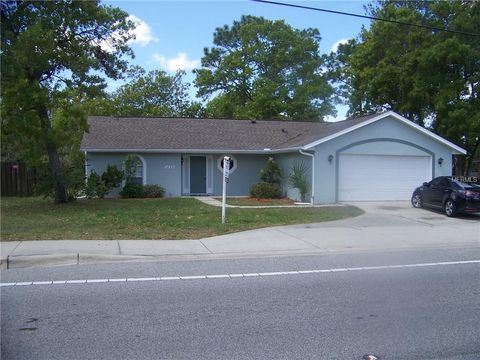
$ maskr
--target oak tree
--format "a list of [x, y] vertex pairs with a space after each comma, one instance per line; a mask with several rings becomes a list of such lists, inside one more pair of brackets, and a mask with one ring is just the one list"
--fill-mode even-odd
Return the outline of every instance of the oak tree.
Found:
[[[67, 194], [64, 171], [58, 149], [64, 144], [62, 134], [67, 127], [85, 126], [85, 116], [55, 116], [59, 98], [64, 91], [73, 92], [83, 97], [98, 94], [106, 85], [103, 75], [115, 79], [120, 78], [127, 67], [127, 58], [134, 56], [127, 43], [133, 36], [131, 30], [135, 25], [127, 19], [128, 14], [117, 8], [101, 5], [99, 1], [34, 1], [6, 0], [1, 2], [1, 97], [2, 136], [4, 140], [11, 141], [10, 147], [29, 160], [34, 156], [44, 156], [48, 159], [56, 203], [67, 202]], [[74, 104], [71, 100], [61, 105], [64, 113], [75, 112]], [[61, 126], [57, 126], [55, 118], [60, 119]], [[31, 151], [22, 152], [23, 148]]]

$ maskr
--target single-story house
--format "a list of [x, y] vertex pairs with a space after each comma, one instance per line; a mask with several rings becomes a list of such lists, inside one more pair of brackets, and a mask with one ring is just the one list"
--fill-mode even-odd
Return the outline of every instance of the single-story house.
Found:
[[325, 203], [357, 201], [400, 200], [409, 200], [415, 187], [437, 176], [452, 175], [452, 156], [467, 153], [464, 149], [391, 111], [335, 122], [322, 122], [170, 118], [134, 117], [114, 117], [92, 116], [88, 119], [89, 132], [84, 135], [81, 147], [86, 156], [86, 171], [87, 175], [93, 170], [101, 175], [109, 163], [120, 168], [127, 155], [134, 154], [140, 160], [137, 170], [138, 181], [144, 184], [158, 184], [165, 188], [167, 196], [222, 195], [222, 159], [226, 154], [233, 159], [227, 192], [229, 196], [248, 195], [250, 187], [259, 181], [260, 170], [264, 167], [269, 158], [273, 157], [280, 167], [284, 177], [283, 190], [288, 197], [296, 197], [297, 192], [288, 187], [288, 178], [293, 164], [302, 162], [306, 165], [310, 188], [308, 199], [315, 203]]

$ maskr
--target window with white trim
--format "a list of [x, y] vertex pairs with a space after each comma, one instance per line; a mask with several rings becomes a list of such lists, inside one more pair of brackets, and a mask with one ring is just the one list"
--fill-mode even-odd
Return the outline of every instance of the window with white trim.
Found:
[[217, 159], [217, 166], [219, 171], [223, 172], [223, 168], [224, 158], [226, 156], [230, 157], [230, 174], [234, 172], [236, 170], [237, 166], [237, 159], [230, 155], [223, 155]]
[[124, 171], [127, 171], [126, 176], [131, 182], [142, 185], [146, 185], [146, 166], [145, 159], [141, 156], [136, 154], [134, 155], [128, 155], [129, 160], [128, 169], [125, 168], [126, 164], [124, 162]]
[[136, 166], [135, 177], [133, 178], [133, 182], [142, 185], [143, 183], [143, 164], [141, 160], [137, 157], [137, 162]]

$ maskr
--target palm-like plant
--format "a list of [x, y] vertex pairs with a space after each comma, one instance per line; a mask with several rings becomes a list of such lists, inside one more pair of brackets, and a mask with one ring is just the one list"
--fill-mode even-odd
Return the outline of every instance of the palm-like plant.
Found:
[[306, 193], [307, 195], [309, 185], [306, 174], [308, 169], [306, 163], [302, 161], [303, 162], [297, 162], [293, 164], [290, 170], [290, 174], [288, 179], [289, 185], [293, 188], [297, 188], [299, 191], [302, 203], [306, 201]]

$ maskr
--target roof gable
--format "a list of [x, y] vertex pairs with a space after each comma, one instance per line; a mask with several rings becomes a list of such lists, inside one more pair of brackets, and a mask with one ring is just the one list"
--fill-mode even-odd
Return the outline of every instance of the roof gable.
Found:
[[306, 150], [310, 149], [322, 143], [326, 142], [343, 135], [353, 131], [364, 126], [371, 124], [388, 117], [391, 117], [411, 127], [420, 132], [452, 149], [461, 154], [466, 154], [466, 150], [449, 141], [434, 133], [426, 129], [398, 114], [392, 111], [388, 111], [380, 114], [376, 114], [370, 118], [337, 132], [307, 144], [302, 147]]

